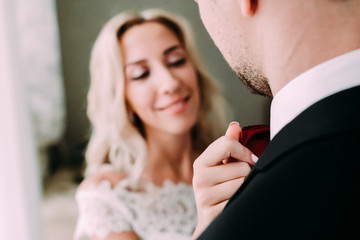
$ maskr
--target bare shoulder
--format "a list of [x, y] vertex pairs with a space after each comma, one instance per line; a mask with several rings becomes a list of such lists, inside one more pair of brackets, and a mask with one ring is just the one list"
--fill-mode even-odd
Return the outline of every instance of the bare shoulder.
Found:
[[85, 178], [81, 184], [80, 183], [80, 188], [86, 188], [87, 186], [95, 184], [95, 185], [100, 183], [106, 180], [110, 182], [112, 187], [113, 187], [122, 180], [126, 178], [127, 176], [126, 174], [114, 171], [109, 171], [105, 172], [99, 173], [89, 177]]

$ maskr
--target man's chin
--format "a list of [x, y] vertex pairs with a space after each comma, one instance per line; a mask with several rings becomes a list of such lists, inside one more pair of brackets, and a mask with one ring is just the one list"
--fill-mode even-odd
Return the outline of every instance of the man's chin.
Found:
[[243, 61], [241, 65], [242, 66], [231, 66], [238, 77], [243, 83], [252, 93], [263, 96], [272, 97], [272, 92], [270, 86], [268, 82], [268, 78], [262, 73], [261, 68], [257, 67], [249, 62], [250, 61]]
[[236, 72], [237, 76], [250, 91], [251, 93], [263, 96], [269, 97], [273, 97], [271, 89], [269, 84], [267, 78], [262, 76], [263, 75], [257, 75], [257, 77], [255, 78], [253, 73], [251, 77], [245, 76], [245, 75], [238, 72]]
[[266, 82], [266, 86], [262, 86], [262, 87], [257, 86], [257, 87], [252, 84], [247, 83], [249, 82], [244, 81], [243, 82], [247, 88], [248, 88], [251, 93], [263, 96], [269, 97], [273, 97], [272, 92], [268, 84]]

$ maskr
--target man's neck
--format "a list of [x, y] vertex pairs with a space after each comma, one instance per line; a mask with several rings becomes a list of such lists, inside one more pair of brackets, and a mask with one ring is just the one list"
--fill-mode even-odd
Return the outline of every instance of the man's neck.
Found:
[[[287, 84], [300, 74], [321, 63], [335, 57], [354, 50], [360, 48], [360, 13], [351, 13], [348, 8], [343, 10], [350, 13], [347, 15], [340, 11], [338, 7], [334, 8], [331, 4], [326, 10], [311, 8], [303, 12], [293, 16], [286, 15], [295, 13], [277, 13], [281, 19], [281, 24], [277, 21], [265, 23], [271, 25], [271, 31], [266, 32], [264, 38], [264, 52], [263, 65], [265, 74], [268, 78], [271, 89], [274, 96]], [[306, 11], [315, 11], [315, 13], [306, 17]], [[354, 0], [354, 4], [360, 8], [360, 3]], [[333, 19], [328, 17], [328, 15], [335, 15]], [[343, 6], [347, 8], [352, 6]]]

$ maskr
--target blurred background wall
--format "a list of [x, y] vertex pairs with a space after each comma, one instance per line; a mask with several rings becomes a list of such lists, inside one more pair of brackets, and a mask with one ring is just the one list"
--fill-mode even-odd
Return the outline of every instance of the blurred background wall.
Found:
[[203, 57], [211, 73], [223, 83], [226, 96], [234, 112], [234, 120], [237, 120], [242, 126], [263, 123], [269, 123], [269, 99], [262, 97], [253, 95], [246, 89], [227, 64], [209, 36], [201, 21], [196, 3], [190, 0], [58, 0], [57, 4], [58, 18], [60, 33], [63, 73], [66, 96], [67, 119], [66, 124], [65, 140], [68, 152], [68, 161], [74, 163], [78, 163], [82, 161], [83, 151], [89, 135], [89, 124], [86, 115], [86, 95], [89, 84], [89, 74], [88, 69], [90, 52], [93, 44], [101, 28], [109, 18], [122, 11], [131, 9], [138, 10], [156, 7], [166, 9], [179, 14], [183, 16], [190, 21], [193, 28], [200, 53]]

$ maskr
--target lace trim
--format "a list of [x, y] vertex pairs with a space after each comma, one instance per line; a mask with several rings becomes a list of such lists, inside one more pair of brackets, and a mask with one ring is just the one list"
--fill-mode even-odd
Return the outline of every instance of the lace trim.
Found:
[[165, 181], [162, 188], [151, 184], [151, 194], [143, 192], [136, 192], [125, 189], [120, 183], [112, 187], [108, 180], [104, 180], [98, 184], [92, 184], [84, 188], [79, 188], [76, 194], [76, 198], [79, 208], [79, 217], [74, 239], [80, 239], [80, 237], [85, 235], [90, 237], [95, 235], [99, 238], [104, 239], [112, 232], [134, 231], [143, 239], [170, 239], [167, 237], [172, 236], [176, 239], [190, 239], [196, 224], [196, 208], [194, 199], [192, 186], [182, 183], [175, 184], [169, 180]]

